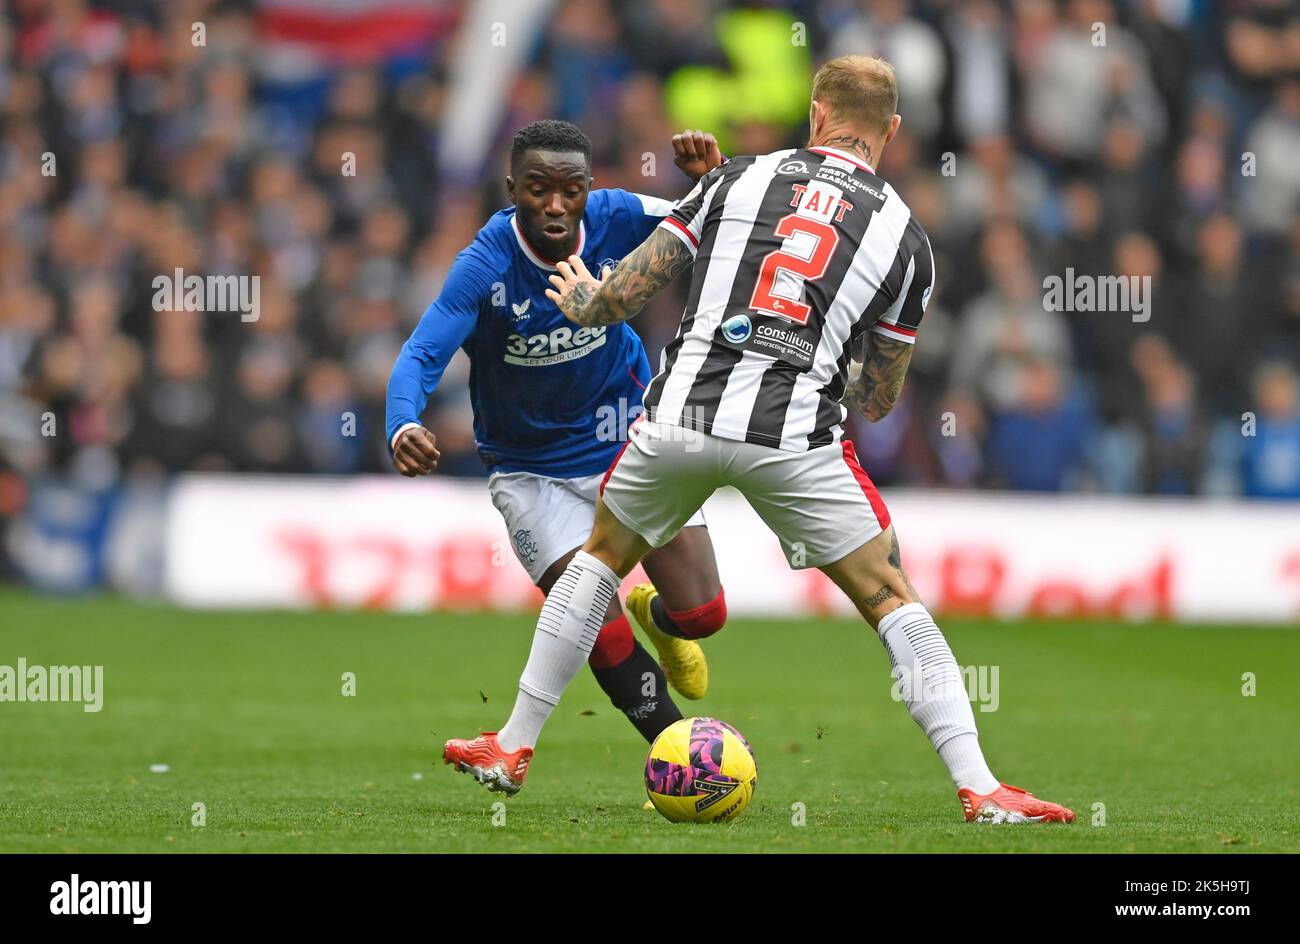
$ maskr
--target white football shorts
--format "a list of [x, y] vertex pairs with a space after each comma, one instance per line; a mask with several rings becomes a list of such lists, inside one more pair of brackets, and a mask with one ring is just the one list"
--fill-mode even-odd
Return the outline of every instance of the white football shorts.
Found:
[[602, 497], [613, 516], [656, 548], [667, 544], [718, 487], [734, 486], [776, 535], [792, 568], [823, 567], [840, 559], [883, 532], [891, 523], [887, 507], [858, 461], [851, 440], [796, 452], [723, 438], [677, 426], [651, 422], [642, 418], [631, 427], [631, 438], [607, 475]]
[[[605, 472], [577, 478], [553, 478], [526, 472], [497, 472], [488, 477], [488, 487], [492, 502], [504, 519], [512, 547], [531, 580], [536, 584], [550, 566], [569, 552], [582, 546], [589, 536], [594, 523], [595, 504]], [[699, 511], [687, 518], [682, 526], [706, 525], [703, 512]]]

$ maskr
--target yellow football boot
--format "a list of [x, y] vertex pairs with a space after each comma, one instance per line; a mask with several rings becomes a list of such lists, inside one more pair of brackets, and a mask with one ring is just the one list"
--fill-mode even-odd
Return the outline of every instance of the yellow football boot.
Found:
[[650, 606], [658, 592], [651, 583], [642, 583], [633, 588], [628, 595], [625, 609], [657, 649], [663, 669], [671, 686], [684, 697], [691, 700], [698, 700], [704, 696], [708, 687], [708, 665], [702, 649], [698, 642], [666, 634], [655, 624]]

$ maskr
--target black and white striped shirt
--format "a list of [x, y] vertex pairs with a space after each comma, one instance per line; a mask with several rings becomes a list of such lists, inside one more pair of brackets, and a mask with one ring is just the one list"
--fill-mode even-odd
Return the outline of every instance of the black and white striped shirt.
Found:
[[841, 403], [852, 351], [861, 359], [866, 330], [905, 342], [913, 342], [933, 285], [933, 260], [927, 236], [893, 188], [848, 151], [818, 147], [736, 158], [706, 174], [660, 225], [679, 237], [696, 257], [689, 297], [676, 338], [669, 344], [644, 399], [646, 418], [793, 452], [839, 442], [846, 413]]

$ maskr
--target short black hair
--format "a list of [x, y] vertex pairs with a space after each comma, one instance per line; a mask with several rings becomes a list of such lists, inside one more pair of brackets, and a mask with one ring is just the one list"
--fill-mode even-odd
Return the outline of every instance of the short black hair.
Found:
[[589, 138], [574, 124], [563, 120], [546, 119], [531, 123], [515, 134], [511, 148], [511, 173], [516, 174], [522, 156], [529, 150], [538, 150], [552, 152], [579, 152], [583, 154], [590, 172], [592, 148]]

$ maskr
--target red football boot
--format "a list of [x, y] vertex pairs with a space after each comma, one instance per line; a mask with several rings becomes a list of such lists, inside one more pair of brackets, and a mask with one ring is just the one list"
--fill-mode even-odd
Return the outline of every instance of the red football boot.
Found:
[[1002, 783], [998, 788], [989, 794], [981, 796], [968, 788], [959, 789], [958, 796], [968, 822], [974, 821], [997, 824], [1005, 823], [1074, 822], [1077, 817], [1073, 811], [1060, 805], [1039, 799], [1021, 788]]
[[490, 790], [513, 795], [521, 789], [534, 752], [532, 748], [523, 747], [512, 753], [504, 753], [498, 741], [496, 732], [485, 732], [472, 740], [456, 739], [448, 740], [444, 746], [443, 757], [445, 763], [455, 765], [460, 772], [469, 773]]

